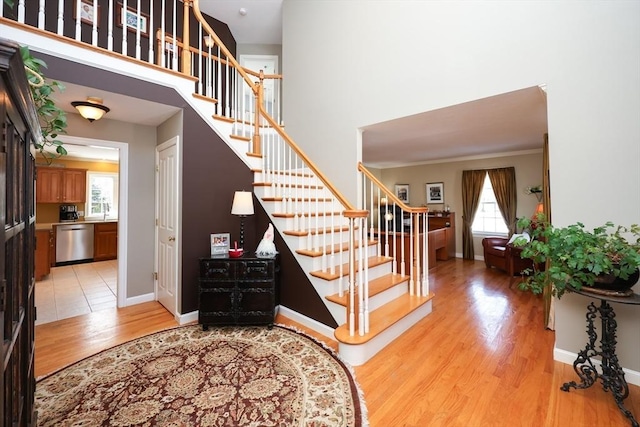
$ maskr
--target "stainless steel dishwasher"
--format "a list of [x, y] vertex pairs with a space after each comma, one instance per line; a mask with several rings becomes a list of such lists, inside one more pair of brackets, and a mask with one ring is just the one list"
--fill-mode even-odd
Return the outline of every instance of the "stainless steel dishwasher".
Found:
[[56, 264], [61, 263], [67, 263], [85, 261], [92, 261], [94, 254], [94, 224], [75, 223], [73, 224], [56, 225]]

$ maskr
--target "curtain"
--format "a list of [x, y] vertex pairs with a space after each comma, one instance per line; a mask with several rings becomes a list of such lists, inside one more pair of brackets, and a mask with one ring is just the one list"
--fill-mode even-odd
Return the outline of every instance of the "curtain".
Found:
[[473, 235], [471, 229], [472, 225], [478, 206], [481, 192], [486, 174], [486, 170], [464, 170], [462, 177], [463, 227], [462, 232], [463, 254], [463, 259], [474, 259], [474, 254]]
[[517, 197], [515, 171], [514, 167], [491, 169], [487, 171], [489, 178], [491, 182], [499, 209], [504, 219], [509, 230], [509, 235], [515, 234], [517, 218], [516, 216], [517, 204]]

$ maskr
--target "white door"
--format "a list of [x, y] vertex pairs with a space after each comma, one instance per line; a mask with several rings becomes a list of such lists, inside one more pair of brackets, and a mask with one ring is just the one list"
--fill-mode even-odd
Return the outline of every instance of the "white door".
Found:
[[180, 195], [178, 143], [180, 143], [177, 136], [158, 146], [156, 150], [156, 243], [156, 286], [157, 300], [170, 312], [175, 316], [177, 314], [178, 298], [179, 250], [180, 246], [179, 235], [179, 205]]
[[[263, 70], [264, 74], [271, 75], [278, 73], [278, 56], [272, 55], [241, 55], [240, 60], [241, 66], [256, 72]], [[280, 121], [279, 112], [279, 82], [272, 79], [265, 79], [263, 88], [265, 107], [268, 112], [276, 121]], [[245, 115], [251, 114], [254, 110], [254, 95], [245, 82], [242, 86], [242, 101], [244, 104]], [[257, 77], [254, 77], [254, 82], [260, 81]], [[253, 117], [244, 117], [248, 119]]]

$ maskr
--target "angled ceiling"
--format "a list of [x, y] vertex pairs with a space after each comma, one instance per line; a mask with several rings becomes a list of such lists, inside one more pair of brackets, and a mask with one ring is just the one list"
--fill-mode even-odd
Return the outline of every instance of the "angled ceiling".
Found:
[[363, 134], [363, 163], [373, 167], [386, 168], [441, 161], [447, 159], [456, 159], [541, 149], [544, 135], [547, 131], [546, 94], [540, 87], [533, 87], [398, 119], [365, 127]]

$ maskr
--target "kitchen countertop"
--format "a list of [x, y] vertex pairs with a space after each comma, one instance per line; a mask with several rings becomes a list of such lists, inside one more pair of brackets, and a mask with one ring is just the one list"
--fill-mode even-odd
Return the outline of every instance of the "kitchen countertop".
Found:
[[118, 219], [107, 219], [106, 221], [102, 220], [81, 220], [70, 222], [43, 223], [36, 223], [36, 230], [51, 230], [55, 226], [60, 225], [83, 224], [109, 223], [118, 222]]

